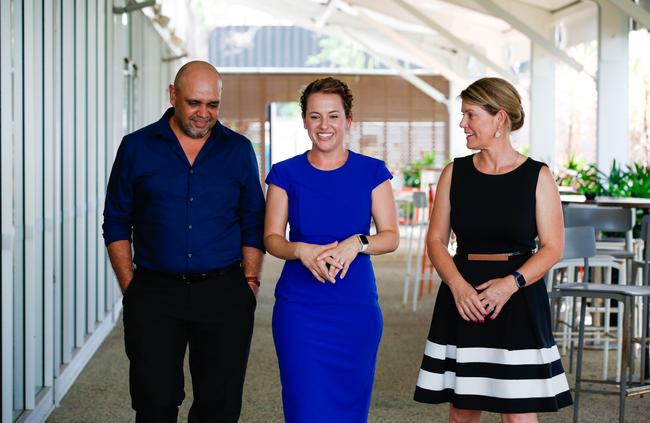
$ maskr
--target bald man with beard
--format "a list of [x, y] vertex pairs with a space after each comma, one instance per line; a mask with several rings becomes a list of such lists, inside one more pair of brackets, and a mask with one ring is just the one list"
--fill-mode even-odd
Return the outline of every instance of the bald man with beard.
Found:
[[108, 185], [104, 213], [103, 235], [110, 259], [123, 295], [125, 347], [129, 362], [130, 393], [137, 422], [177, 422], [178, 409], [184, 398], [183, 360], [188, 347], [194, 400], [188, 416], [188, 422], [236, 422], [240, 414], [244, 379], [253, 327], [256, 298], [263, 255], [264, 201], [255, 154], [251, 142], [243, 136], [225, 127], [218, 120], [223, 81], [216, 69], [207, 62], [195, 61], [183, 65], [169, 89], [171, 106], [160, 120], [124, 137], [117, 152]]

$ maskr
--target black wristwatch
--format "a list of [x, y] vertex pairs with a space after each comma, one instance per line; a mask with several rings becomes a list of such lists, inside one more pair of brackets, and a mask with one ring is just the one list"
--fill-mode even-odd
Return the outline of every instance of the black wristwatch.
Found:
[[357, 237], [361, 245], [361, 249], [360, 252], [364, 252], [367, 250], [369, 243], [369, 242], [366, 235], [360, 234], [358, 234]]
[[513, 277], [514, 275], [515, 281], [519, 289], [521, 289], [525, 287], [526, 285], [526, 281], [524, 277], [521, 273], [515, 271], [512, 274]]

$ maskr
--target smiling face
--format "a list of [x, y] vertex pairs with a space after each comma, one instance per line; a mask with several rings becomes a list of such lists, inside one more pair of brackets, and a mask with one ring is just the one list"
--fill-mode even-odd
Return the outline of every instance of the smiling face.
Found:
[[352, 120], [351, 116], [346, 118], [342, 99], [339, 95], [319, 92], [309, 94], [305, 115], [303, 119], [304, 125], [313, 144], [313, 148], [317, 149], [323, 152], [330, 152], [342, 147], [345, 133], [350, 127]]
[[182, 129], [183, 133], [192, 138], [199, 139], [206, 137], [217, 122], [221, 95], [220, 85], [221, 83], [219, 75], [211, 68], [199, 64], [186, 70], [181, 80], [175, 85], [170, 85], [170, 102], [175, 109], [174, 118], [177, 125]]
[[497, 130], [503, 131], [503, 116], [504, 112], [500, 111], [495, 115], [492, 115], [481, 106], [463, 101], [461, 109], [463, 116], [460, 122], [459, 126], [464, 130], [467, 142], [467, 148], [473, 150], [478, 150], [483, 149], [491, 145], [494, 141]]

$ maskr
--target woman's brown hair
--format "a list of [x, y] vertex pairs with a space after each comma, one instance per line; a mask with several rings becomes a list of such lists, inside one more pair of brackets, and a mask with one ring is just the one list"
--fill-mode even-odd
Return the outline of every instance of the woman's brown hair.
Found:
[[300, 104], [303, 118], [305, 118], [308, 98], [311, 94], [318, 93], [336, 94], [341, 97], [346, 118], [350, 118], [352, 109], [353, 97], [349, 88], [344, 82], [338, 79], [330, 77], [320, 78], [309, 83], [302, 92], [300, 99]]

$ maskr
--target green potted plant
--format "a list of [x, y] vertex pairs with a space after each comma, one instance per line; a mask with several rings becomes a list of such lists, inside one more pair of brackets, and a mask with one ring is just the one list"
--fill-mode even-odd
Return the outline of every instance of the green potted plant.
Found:
[[630, 183], [629, 190], [630, 196], [635, 197], [650, 198], [650, 166], [644, 166], [639, 163], [634, 163], [633, 166], [628, 166], [628, 175]]
[[613, 160], [609, 174], [606, 179], [607, 184], [607, 188], [605, 192], [608, 196], [615, 197], [629, 197], [630, 195], [631, 182], [630, 177], [630, 173], [617, 164], [616, 160]]
[[602, 183], [603, 174], [593, 163], [582, 167], [578, 170], [575, 178], [576, 190], [578, 194], [586, 195], [587, 200], [592, 200], [604, 191]]
[[404, 187], [410, 187], [419, 188], [421, 180], [420, 179], [422, 169], [428, 168], [432, 167], [435, 161], [435, 152], [424, 154], [420, 160], [412, 162], [407, 164], [402, 172], [404, 177]]
[[560, 169], [557, 175], [556, 179], [559, 186], [575, 186], [575, 179], [579, 169], [584, 165], [582, 161], [578, 160], [575, 154], [571, 154], [567, 162], [564, 167]]
[[[630, 187], [629, 192], [632, 197], [650, 198], [650, 166], [645, 166], [638, 163], [634, 163], [633, 166], [628, 166], [628, 172], [630, 183]], [[636, 211], [636, 225], [634, 229], [634, 236], [636, 237], [640, 236], [640, 225], [644, 215], [648, 210], [638, 209]]]

